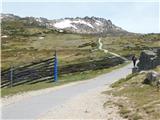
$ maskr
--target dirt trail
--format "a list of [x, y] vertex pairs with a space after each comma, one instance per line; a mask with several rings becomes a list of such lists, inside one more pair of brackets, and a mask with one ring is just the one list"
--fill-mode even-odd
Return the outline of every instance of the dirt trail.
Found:
[[101, 38], [99, 38], [98, 41], [99, 45], [98, 49], [101, 50], [102, 50], [106, 53], [108, 53], [118, 57], [126, 61], [127, 61], [129, 60], [115, 53], [111, 52], [106, 49], [101, 48], [103, 47], [103, 43], [101, 42]]

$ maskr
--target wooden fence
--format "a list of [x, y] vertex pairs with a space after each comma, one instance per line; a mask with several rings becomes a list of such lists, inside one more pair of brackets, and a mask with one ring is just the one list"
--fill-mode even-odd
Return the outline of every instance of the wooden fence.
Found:
[[[1, 87], [11, 87], [16, 85], [23, 84], [29, 82], [35, 81], [44, 80], [48, 78], [54, 78], [54, 65], [55, 57], [43, 61], [37, 62], [27, 65], [9, 69], [5, 70], [1, 72]], [[59, 75], [67, 74], [70, 73], [81, 72], [91, 70], [95, 70], [107, 68], [115, 66], [124, 62], [124, 60], [118, 57], [109, 58], [107, 57], [105, 58], [100, 59], [96, 60], [88, 61], [82, 63], [72, 64], [62, 66], [58, 66], [58, 71]]]
[[13, 67], [9, 69], [5, 70], [1, 72], [1, 87], [11, 86], [15, 86], [16, 85], [25, 83], [31, 81], [38, 79], [47, 77], [55, 75], [54, 74], [54, 62], [55, 58], [52, 58], [42, 61], [34, 63], [24, 66], [17, 67], [15, 68]]
[[106, 68], [109, 68], [117, 65], [120, 64], [124, 63], [124, 60], [118, 57], [114, 57], [110, 58], [106, 57], [107, 58], [103, 58], [95, 60], [83, 62], [84, 63], [71, 64], [63, 66], [59, 66], [59, 74], [65, 74], [79, 72], [87, 71], [92, 70], [98, 70]]

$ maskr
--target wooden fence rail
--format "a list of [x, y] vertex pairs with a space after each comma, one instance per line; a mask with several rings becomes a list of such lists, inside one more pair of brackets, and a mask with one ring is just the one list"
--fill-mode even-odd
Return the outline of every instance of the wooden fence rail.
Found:
[[[5, 70], [1, 72], [1, 87], [6, 87], [13, 86], [29, 82], [36, 81], [49, 77], [53, 78], [54, 76], [54, 62], [55, 58], [51, 58], [46, 60], [34, 63], [27, 65]], [[106, 57], [106, 58], [95, 60], [83, 62], [84, 63], [71, 64], [63, 66], [59, 66], [58, 68], [58, 72], [60, 75], [77, 72], [81, 72], [91, 70], [95, 70], [107, 68], [118, 65], [118, 64], [122, 64], [124, 61], [123, 59], [116, 57], [110, 58]]]

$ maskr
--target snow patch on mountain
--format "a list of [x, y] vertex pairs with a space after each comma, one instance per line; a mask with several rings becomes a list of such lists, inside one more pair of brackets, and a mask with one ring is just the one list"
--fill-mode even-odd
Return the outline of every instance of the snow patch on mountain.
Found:
[[95, 20], [95, 24], [99, 26], [99, 25], [103, 25], [101, 24], [103, 23], [98, 20]]
[[72, 27], [72, 28], [77, 29], [77, 27], [73, 25], [72, 26], [72, 21], [70, 20], [64, 20], [59, 22], [58, 22], [54, 24], [55, 27], [61, 29]]
[[94, 28], [91, 24], [86, 22], [83, 20], [75, 20], [77, 21], [73, 21], [73, 23], [84, 24], [92, 28]]
[[78, 29], [77, 28], [75, 24], [81, 24], [91, 27], [89, 28], [94, 28], [91, 24], [83, 20], [71, 20], [65, 19], [67, 20], [63, 20], [59, 22], [57, 22], [54, 24], [54, 28], [55, 27], [59, 29], [70, 28]]
[[36, 21], [41, 23], [43, 21], [39, 18], [35, 18]]

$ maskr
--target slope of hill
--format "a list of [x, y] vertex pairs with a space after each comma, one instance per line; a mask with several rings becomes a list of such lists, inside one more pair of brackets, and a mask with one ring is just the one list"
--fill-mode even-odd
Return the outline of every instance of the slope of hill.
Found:
[[[155, 85], [144, 84], [144, 81], [147, 73], [143, 72], [143, 73], [132, 74], [123, 79], [120, 80], [112, 84], [112, 90], [106, 92], [107, 96], [108, 94], [113, 96], [116, 98], [112, 101], [107, 101], [106, 104], [108, 107], [108, 104], [113, 104], [119, 107], [120, 112], [121, 116], [130, 120], [147, 120], [145, 119], [152, 120], [159, 120], [160, 116], [159, 112], [160, 110], [160, 93]], [[160, 72], [160, 66], [156, 66], [158, 67], [154, 70], [157, 71], [159, 74]]]

